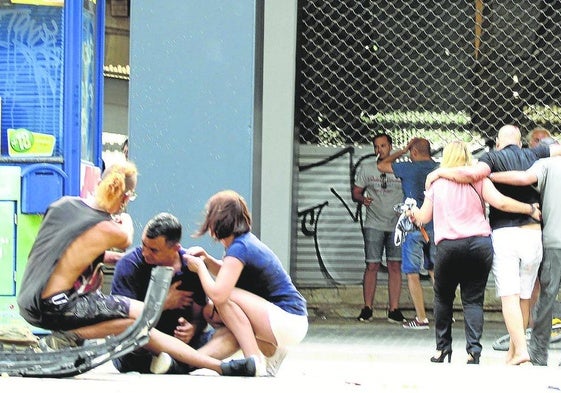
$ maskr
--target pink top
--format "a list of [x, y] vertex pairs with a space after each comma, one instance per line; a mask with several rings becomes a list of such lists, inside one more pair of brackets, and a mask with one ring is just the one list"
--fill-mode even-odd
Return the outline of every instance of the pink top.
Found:
[[430, 188], [425, 192], [425, 197], [432, 201], [433, 205], [433, 219], [435, 242], [437, 244], [444, 239], [460, 239], [475, 236], [488, 236], [492, 233], [479, 195], [482, 195], [482, 190], [483, 180], [473, 183], [474, 188], [469, 184], [461, 184], [446, 179], [440, 178], [432, 184]]

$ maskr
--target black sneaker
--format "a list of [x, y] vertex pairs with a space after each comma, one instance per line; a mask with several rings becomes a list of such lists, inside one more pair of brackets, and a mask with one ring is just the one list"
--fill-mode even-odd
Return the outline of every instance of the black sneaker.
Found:
[[406, 320], [406, 319], [403, 315], [400, 309], [399, 308], [392, 311], [388, 310], [388, 319], [387, 317], [388, 322], [393, 323], [403, 324]]
[[357, 320], [363, 322], [370, 321], [372, 318], [372, 309], [368, 307], [364, 307], [361, 311], [360, 315], [357, 318]]
[[255, 360], [252, 356], [248, 358], [238, 359], [233, 359], [227, 362], [222, 362], [221, 367], [222, 375], [227, 376], [245, 376], [250, 377], [256, 376], [256, 365]]

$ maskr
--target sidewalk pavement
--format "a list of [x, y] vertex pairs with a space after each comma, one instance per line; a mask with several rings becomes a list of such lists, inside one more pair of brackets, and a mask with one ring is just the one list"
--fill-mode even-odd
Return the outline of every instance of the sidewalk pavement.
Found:
[[290, 350], [275, 378], [218, 377], [215, 373], [201, 369], [189, 376], [161, 375], [119, 374], [110, 362], [79, 376], [64, 379], [4, 377], [0, 379], [0, 390], [4, 393], [19, 392], [32, 389], [42, 393], [68, 391], [115, 393], [148, 391], [152, 392], [191, 391], [262, 393], [279, 392], [288, 393], [292, 390], [320, 392], [474, 392], [496, 390], [514, 392], [555, 392], [561, 390], [561, 369], [557, 365], [561, 360], [561, 346], [552, 345], [550, 352], [550, 365], [546, 367], [536, 367], [529, 364], [521, 366], [504, 366], [505, 352], [492, 350], [492, 343], [507, 332], [502, 322], [486, 322], [484, 329], [483, 350], [480, 365], [465, 365], [466, 358], [463, 321], [459, 320], [453, 326], [453, 353], [451, 363], [435, 364], [428, 361], [434, 352], [435, 344], [433, 325], [429, 330], [408, 330], [382, 319], [364, 323], [351, 319], [315, 319], [310, 321], [310, 328], [307, 336], [303, 342]]

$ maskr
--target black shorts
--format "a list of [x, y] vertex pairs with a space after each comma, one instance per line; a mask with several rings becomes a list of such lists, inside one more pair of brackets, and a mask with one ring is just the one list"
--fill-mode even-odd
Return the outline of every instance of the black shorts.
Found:
[[70, 330], [99, 323], [104, 321], [129, 317], [130, 303], [130, 299], [126, 297], [118, 295], [107, 295], [98, 290], [91, 292], [79, 294], [73, 290], [69, 290], [52, 296], [42, 300], [41, 328], [55, 330]]

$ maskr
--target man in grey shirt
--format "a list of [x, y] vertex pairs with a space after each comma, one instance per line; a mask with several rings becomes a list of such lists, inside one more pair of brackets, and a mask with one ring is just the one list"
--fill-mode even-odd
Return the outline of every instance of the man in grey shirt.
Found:
[[[389, 297], [388, 314], [388, 321], [401, 324], [405, 320], [399, 308], [402, 281], [401, 272], [401, 248], [394, 245], [394, 233], [398, 215], [393, 211], [393, 205], [403, 202], [403, 194], [400, 180], [393, 175], [380, 172], [377, 167], [376, 163], [369, 163], [359, 168], [352, 191], [353, 199], [366, 207], [366, 216], [363, 226], [363, 233], [366, 265], [363, 278], [363, 292], [364, 306], [357, 318], [360, 321], [369, 321], [372, 317], [372, 310], [377, 284], [377, 276], [385, 249], [386, 260], [388, 269], [388, 293]], [[386, 134], [377, 134], [373, 139], [373, 145], [378, 161], [388, 157], [392, 150], [392, 138]]]
[[[534, 185], [540, 194], [543, 221], [542, 232], [543, 256], [539, 272], [540, 292], [538, 300], [535, 306], [534, 317], [534, 323], [529, 344], [530, 357], [533, 364], [546, 366], [548, 362], [548, 352], [552, 327], [553, 310], [555, 305], [561, 282], [561, 232], [557, 226], [561, 219], [561, 208], [557, 202], [558, 197], [561, 193], [561, 157], [552, 157], [538, 160], [527, 171], [510, 171], [494, 173], [492, 177], [493, 182], [515, 185]], [[545, 138], [540, 143], [548, 145], [557, 143], [551, 138]]]

